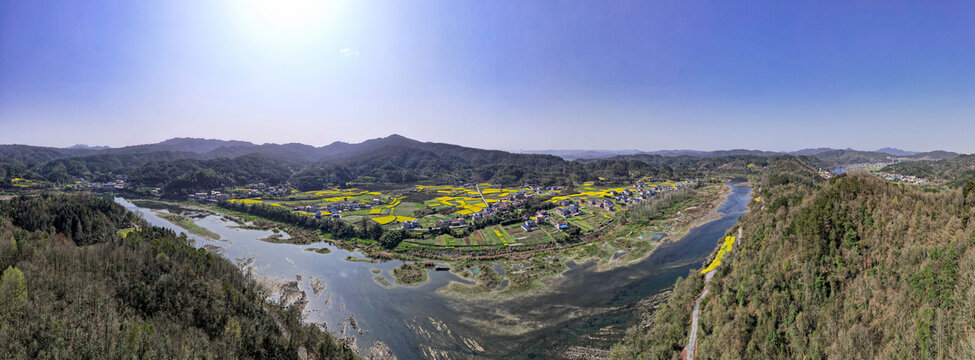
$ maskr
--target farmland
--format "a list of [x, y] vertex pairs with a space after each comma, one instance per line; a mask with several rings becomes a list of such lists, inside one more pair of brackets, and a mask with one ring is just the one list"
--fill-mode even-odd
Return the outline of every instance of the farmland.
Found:
[[299, 192], [292, 190], [275, 195], [247, 196], [257, 193], [251, 189], [238, 188], [227, 191], [235, 196], [227, 201], [234, 204], [279, 207], [291, 210], [296, 215], [341, 221], [355, 226], [378, 225], [387, 231], [404, 230], [409, 232], [398, 250], [419, 249], [451, 249], [461, 251], [496, 250], [521, 247], [530, 248], [571, 241], [572, 237], [597, 232], [613, 222], [621, 211], [649, 200], [657, 194], [685, 187], [687, 183], [643, 179], [627, 185], [587, 182], [573, 187], [540, 187], [536, 186], [506, 187], [484, 183], [463, 185], [421, 185], [381, 191], [352, 188], [336, 188]]

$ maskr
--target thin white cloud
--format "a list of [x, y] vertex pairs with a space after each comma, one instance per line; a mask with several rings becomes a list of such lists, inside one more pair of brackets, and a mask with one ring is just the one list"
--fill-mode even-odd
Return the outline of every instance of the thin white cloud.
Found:
[[340, 54], [342, 54], [344, 56], [359, 56], [359, 52], [356, 50], [354, 50], [349, 48], [345, 48], [341, 50], [340, 49]]

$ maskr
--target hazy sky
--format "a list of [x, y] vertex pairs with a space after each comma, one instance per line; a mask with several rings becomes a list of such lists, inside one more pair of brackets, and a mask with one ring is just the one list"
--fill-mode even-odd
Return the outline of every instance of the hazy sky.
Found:
[[0, 0], [0, 143], [66, 146], [78, 143], [115, 146], [154, 142], [182, 136], [321, 145], [337, 140], [355, 142], [396, 133], [416, 139], [498, 149], [714, 149], [745, 148], [784, 150], [828, 146], [873, 149], [888, 145], [914, 150], [943, 149], [975, 153], [975, 1], [640, 1], [317, 1], [297, 0], [251, 1], [38, 1]]

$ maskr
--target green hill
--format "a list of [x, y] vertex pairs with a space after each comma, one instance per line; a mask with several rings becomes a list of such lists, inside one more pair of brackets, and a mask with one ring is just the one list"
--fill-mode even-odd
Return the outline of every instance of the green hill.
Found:
[[[952, 189], [933, 191], [891, 183], [866, 175], [856, 176], [840, 175], [824, 183], [802, 164], [792, 160], [774, 163], [756, 184], [761, 201], [752, 203], [740, 222], [745, 236], [719, 267], [702, 304], [697, 355], [699, 359], [784, 358], [975, 358], [975, 264], [975, 206], [975, 190]], [[677, 284], [671, 297], [658, 308], [649, 327], [632, 329], [624, 342], [614, 348], [613, 358], [676, 359], [687, 342], [692, 302], [703, 287], [702, 275], [694, 272]]]
[[975, 179], [975, 154], [963, 155], [952, 158], [935, 161], [922, 161], [902, 162], [884, 167], [882, 171], [905, 175], [909, 175], [926, 178], [932, 180], [940, 180], [960, 185], [972, 179]]
[[95, 197], [58, 195], [22, 197], [0, 202], [0, 269], [4, 269], [0, 287], [0, 350], [3, 358], [99, 358], [110, 359], [133, 358], [255, 358], [296, 359], [301, 346], [317, 359], [350, 359], [355, 357], [351, 350], [314, 325], [302, 325], [299, 310], [265, 302], [266, 291], [245, 278], [230, 261], [190, 246], [185, 236], [178, 237], [170, 230], [150, 226], [109, 199]]

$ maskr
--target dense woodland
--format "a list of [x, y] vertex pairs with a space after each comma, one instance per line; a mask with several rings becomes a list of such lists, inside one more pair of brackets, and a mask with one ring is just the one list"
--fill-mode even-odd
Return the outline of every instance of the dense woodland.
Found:
[[[975, 181], [962, 187], [935, 191], [887, 182], [867, 175], [840, 175], [828, 181], [821, 180], [811, 168], [795, 159], [773, 163], [755, 184], [762, 201], [750, 204], [751, 211], [739, 221], [745, 237], [725, 259], [710, 284], [711, 289], [702, 306], [697, 356], [702, 359], [781, 358], [975, 358], [975, 251]], [[703, 276], [696, 271], [676, 284], [672, 296], [657, 309], [648, 327], [631, 329], [624, 342], [613, 349], [613, 358], [676, 359], [687, 342], [692, 303], [703, 287]]]
[[[43, 358], [298, 358], [298, 347], [303, 347], [317, 359], [350, 359], [355, 357], [352, 351], [315, 326], [301, 323], [299, 310], [263, 301], [268, 292], [245, 278], [234, 264], [227, 260], [190, 246], [185, 235], [177, 236], [171, 230], [149, 226], [110, 199], [80, 195], [21, 196], [0, 204], [0, 269], [4, 269], [0, 283], [0, 352], [4, 358], [34, 359]], [[291, 336], [286, 338], [276, 322], [276, 316]], [[140, 228], [122, 237], [122, 229], [134, 227]]]

